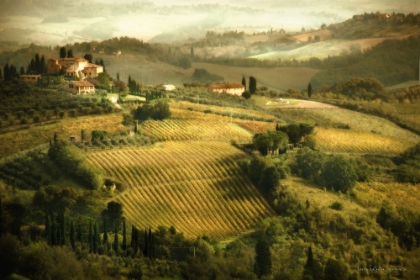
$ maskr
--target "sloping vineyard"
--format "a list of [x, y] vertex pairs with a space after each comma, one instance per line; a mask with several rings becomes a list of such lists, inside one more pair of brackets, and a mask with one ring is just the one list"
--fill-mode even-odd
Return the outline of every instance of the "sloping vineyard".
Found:
[[141, 128], [147, 135], [155, 137], [158, 141], [178, 141], [189, 140], [212, 141], [222, 141], [227, 142], [234, 140], [239, 143], [250, 143], [252, 138], [252, 134], [244, 129], [233, 123], [230, 123], [226, 118], [220, 117], [219, 119], [213, 118], [207, 121], [199, 120], [201, 119], [179, 120], [170, 119], [161, 121], [156, 121], [150, 120], [142, 123]]
[[155, 228], [159, 225], [174, 226], [188, 237], [195, 237], [205, 235], [222, 240], [251, 229], [261, 220], [275, 214], [271, 208], [236, 163], [236, 159], [242, 158], [244, 154], [239, 150], [226, 143], [214, 142], [169, 142], [161, 143], [151, 147], [131, 148], [93, 152], [86, 155], [89, 162], [103, 169], [107, 175], [125, 182], [130, 186], [128, 190], [118, 196], [116, 200], [122, 203], [125, 217], [139, 228], [151, 227]]

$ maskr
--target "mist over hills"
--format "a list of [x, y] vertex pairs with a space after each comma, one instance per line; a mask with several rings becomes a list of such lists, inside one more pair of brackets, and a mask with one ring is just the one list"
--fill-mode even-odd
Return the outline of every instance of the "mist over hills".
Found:
[[113, 37], [128, 36], [152, 42], [170, 42], [192, 38], [200, 38], [209, 30], [220, 32], [231, 30], [243, 31], [250, 33], [282, 28], [287, 31], [298, 31], [302, 28], [308, 30], [319, 27], [323, 23], [328, 24], [341, 22], [356, 14], [375, 12], [391, 12], [416, 13], [420, 11], [420, 0], [388, 1], [367, 1], [357, 0], [346, 2], [331, 0], [317, 1], [316, 3], [304, 0], [291, 1], [257, 1], [253, 0], [243, 1], [231, 1], [227, 4], [220, 0], [210, 2], [206, 0], [194, 1], [147, 1], [135, 2], [128, 0], [115, 2], [106, 0], [88, 1], [75, 0], [70, 2], [61, 0], [44, 0], [20, 1], [0, 0], [0, 35], [1, 41], [15, 41], [21, 43], [34, 43], [48, 45], [53, 45], [87, 41], [108, 39]]

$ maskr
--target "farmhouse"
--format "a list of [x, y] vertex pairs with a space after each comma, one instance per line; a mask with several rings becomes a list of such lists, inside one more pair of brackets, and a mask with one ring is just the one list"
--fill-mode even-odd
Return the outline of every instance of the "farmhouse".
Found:
[[20, 75], [19, 79], [22, 81], [33, 83], [37, 83], [39, 79], [40, 80], [41, 79], [41, 75], [29, 74], [23, 74], [21, 75]]
[[171, 84], [166, 84], [168, 85], [161, 85], [155, 88], [160, 89], [162, 89], [166, 91], [171, 91], [176, 89], [176, 86]]
[[52, 58], [48, 60], [47, 67], [47, 74], [54, 74], [63, 73], [67, 76], [71, 76], [78, 77], [84, 75], [88, 77], [94, 78], [98, 76], [98, 74], [103, 72], [103, 67], [100, 65], [91, 64], [88, 60], [81, 58]]
[[209, 86], [208, 85], [208, 90], [219, 93], [225, 93], [233, 95], [241, 96], [245, 89], [244, 85], [240, 84], [232, 84], [224, 83], [222, 84], [213, 84]]
[[64, 87], [65, 90], [75, 95], [86, 94], [95, 94], [95, 86], [91, 83], [87, 81], [69, 81]]

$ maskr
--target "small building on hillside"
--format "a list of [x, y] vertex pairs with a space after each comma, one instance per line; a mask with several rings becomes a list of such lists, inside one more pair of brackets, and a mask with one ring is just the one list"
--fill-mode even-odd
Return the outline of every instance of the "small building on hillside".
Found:
[[240, 84], [235, 84], [223, 83], [221, 84], [213, 84], [209, 86], [208, 85], [208, 90], [219, 93], [225, 93], [233, 95], [242, 96], [242, 94], [245, 90], [245, 89], [244, 85]]
[[103, 72], [103, 66], [89, 63], [89, 61], [83, 58], [52, 58], [48, 60], [47, 67], [47, 74], [57, 74], [62, 73], [67, 76], [80, 77], [84, 78], [85, 76], [87, 77], [94, 78], [98, 76], [98, 74]]
[[95, 86], [91, 83], [87, 81], [69, 81], [64, 87], [65, 90], [75, 95], [86, 94], [95, 94]]
[[176, 86], [171, 84], [167, 84], [169, 85], [162, 85], [155, 87], [158, 89], [162, 89], [166, 91], [171, 91], [176, 89]]
[[31, 74], [21, 74], [19, 78], [20, 80], [25, 82], [36, 83], [41, 79], [41, 75]]
[[103, 67], [102, 65], [98, 65], [89, 63], [85, 66], [83, 71], [84, 75], [88, 78], [92, 78], [99, 77], [97, 76], [101, 73], [103, 73]]

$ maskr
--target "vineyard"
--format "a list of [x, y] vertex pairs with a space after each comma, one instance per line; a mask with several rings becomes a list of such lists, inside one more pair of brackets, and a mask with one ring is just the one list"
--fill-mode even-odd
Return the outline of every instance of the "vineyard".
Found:
[[318, 146], [321, 151], [340, 153], [361, 153], [372, 154], [393, 155], [397, 155], [404, 151], [410, 146], [414, 145], [416, 142], [411, 142], [404, 139], [393, 137], [389, 137], [377, 134], [364, 132], [358, 132], [353, 130], [349, 130], [317, 127], [315, 130], [315, 136], [317, 140]]
[[230, 118], [210, 114], [206, 114], [199, 112], [191, 112], [194, 113], [187, 116], [195, 115], [197, 118], [189, 119], [169, 119], [161, 121], [157, 121], [149, 120], [141, 124], [141, 129], [146, 135], [155, 137], [159, 141], [180, 141], [189, 140], [212, 141], [218, 141], [229, 142], [233, 140], [239, 143], [250, 143], [252, 138], [252, 134], [234, 123], [230, 123]]
[[128, 220], [141, 229], [150, 226], [155, 229], [158, 225], [174, 226], [188, 237], [194, 237], [205, 235], [222, 240], [251, 229], [261, 220], [274, 214], [268, 204], [236, 163], [237, 159], [244, 157], [243, 153], [227, 143], [213, 142], [165, 142], [151, 147], [143, 148], [131, 148], [87, 153], [88, 161], [104, 170], [107, 175], [127, 183], [129, 190], [119, 195], [116, 200], [123, 204], [124, 214]]
[[52, 138], [55, 132], [62, 138], [66, 138], [71, 135], [80, 135], [81, 129], [83, 129], [89, 133], [91, 131], [96, 129], [105, 130], [112, 132], [123, 130], [121, 123], [122, 122], [122, 118], [120, 114], [110, 114], [106, 115], [66, 119], [48, 124], [37, 125], [33, 125], [29, 128], [17, 131], [0, 134], [0, 158], [6, 157], [20, 151], [29, 149], [48, 142], [48, 140]]
[[268, 130], [273, 131], [274, 131], [276, 127], [276, 123], [266, 122], [253, 121], [249, 121], [235, 120], [235, 123], [254, 133], [264, 133], [268, 131]]

